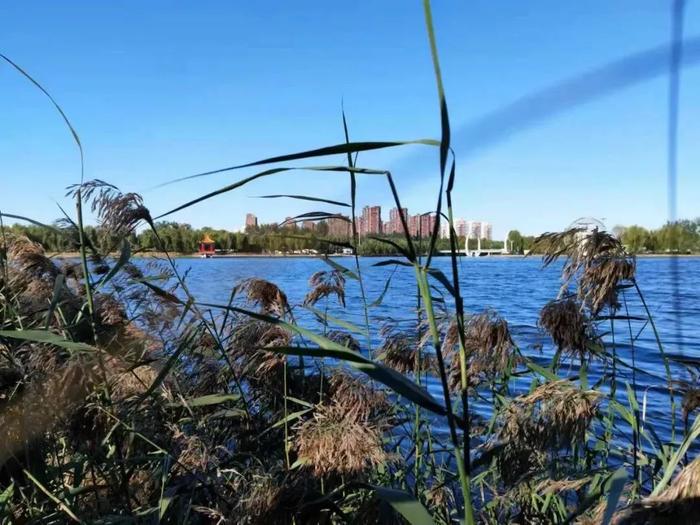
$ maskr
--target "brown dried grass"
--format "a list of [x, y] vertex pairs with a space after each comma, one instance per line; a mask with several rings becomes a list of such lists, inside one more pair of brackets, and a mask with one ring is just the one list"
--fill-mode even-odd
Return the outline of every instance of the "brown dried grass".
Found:
[[385, 392], [372, 387], [363, 377], [354, 375], [342, 370], [336, 370], [329, 379], [329, 393], [332, 400], [346, 409], [351, 416], [359, 421], [370, 421], [387, 420], [391, 407], [389, 400]]
[[700, 515], [700, 458], [696, 458], [680, 471], [670, 486], [663, 491], [659, 496], [645, 499], [617, 512], [612, 522], [615, 525], [697, 525]]
[[288, 311], [289, 307], [286, 295], [281, 290], [277, 285], [263, 279], [253, 278], [242, 281], [237, 287], [239, 291], [245, 292], [248, 302], [260, 307], [262, 313], [275, 315], [281, 317]]
[[377, 350], [376, 358], [391, 368], [403, 374], [408, 374], [417, 372], [425, 372], [435, 369], [435, 362], [433, 356], [429, 355], [423, 347], [418, 341], [416, 337], [408, 333], [399, 331], [395, 326], [388, 324], [381, 329], [380, 335], [383, 339], [381, 344]]
[[313, 274], [309, 280], [309, 284], [311, 289], [307, 294], [304, 300], [304, 305], [314, 305], [322, 299], [334, 295], [342, 306], [345, 307], [345, 278], [341, 272], [336, 269], [331, 271], [319, 271]]
[[[484, 381], [492, 381], [507, 372], [512, 365], [516, 347], [513, 342], [507, 322], [495, 311], [488, 309], [480, 313], [470, 316], [465, 323], [464, 333], [465, 353], [467, 361], [468, 377], [468, 387], [474, 387]], [[451, 389], [456, 392], [461, 391], [461, 368], [459, 350], [460, 342], [458, 325], [456, 320], [452, 320], [447, 329], [443, 341], [443, 349], [449, 360], [449, 379]]]
[[540, 312], [538, 323], [550, 335], [560, 351], [566, 355], [578, 357], [582, 359], [594, 353], [598, 343], [591, 321], [584, 312], [581, 304], [571, 298], [554, 300], [547, 303]]
[[375, 425], [362, 421], [358, 411], [348, 411], [347, 406], [338, 402], [315, 406], [313, 417], [303, 422], [296, 427], [294, 442], [300, 460], [307, 463], [316, 477], [324, 477], [332, 474], [350, 476], [359, 476], [370, 468], [376, 467], [387, 462], [389, 458], [382, 445], [381, 430]]
[[620, 283], [627, 280], [633, 280], [636, 272], [636, 260], [626, 253], [619, 239], [609, 233], [595, 229], [589, 231], [583, 228], [574, 228], [558, 233], [546, 233], [536, 238], [531, 251], [542, 254], [545, 267], [561, 257], [566, 258], [562, 271], [562, 285], [559, 296], [566, 296], [571, 283], [578, 277], [578, 297], [589, 306], [595, 316], [606, 306], [617, 307], [617, 290]]

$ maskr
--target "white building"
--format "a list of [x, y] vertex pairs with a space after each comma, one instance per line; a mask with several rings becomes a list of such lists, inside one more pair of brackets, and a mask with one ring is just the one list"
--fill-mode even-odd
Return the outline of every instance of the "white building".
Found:
[[[458, 237], [468, 237], [472, 239], [483, 239], [492, 240], [492, 227], [491, 223], [484, 221], [465, 220], [465, 219], [460, 218], [454, 220], [454, 225], [455, 231]], [[449, 237], [449, 227], [446, 222], [441, 225], [441, 235], [444, 239]]]

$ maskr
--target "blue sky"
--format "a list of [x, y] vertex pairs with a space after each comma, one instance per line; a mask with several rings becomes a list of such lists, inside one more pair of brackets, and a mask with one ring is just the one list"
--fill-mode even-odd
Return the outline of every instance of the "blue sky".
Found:
[[[106, 179], [126, 191], [140, 191], [154, 215], [250, 174], [253, 170], [220, 174], [153, 190], [154, 186], [179, 177], [270, 156], [342, 142], [341, 100], [346, 108], [352, 140], [405, 140], [439, 136], [439, 114], [420, 1], [346, 2], [240, 2], [208, 1], [33, 2], [6, 0], [0, 4], [0, 49], [43, 83], [65, 109], [80, 134], [86, 153], [86, 178]], [[666, 77], [658, 75], [569, 109], [494, 143], [474, 148], [470, 124], [514, 100], [638, 51], [668, 43], [670, 22], [669, 3], [663, 0], [496, 2], [434, 2], [434, 17], [458, 160], [455, 215], [492, 221], [497, 238], [513, 227], [532, 234], [563, 228], [579, 216], [603, 217], [608, 225], [637, 223], [654, 228], [666, 221]], [[60, 216], [56, 203], [67, 204], [64, 188], [79, 179], [78, 156], [71, 137], [47, 101], [17, 73], [0, 64], [0, 210], [47, 221]], [[347, 175], [299, 173], [274, 176], [171, 216], [195, 226], [238, 228], [249, 210], [266, 222], [321, 208], [301, 201], [255, 199], [256, 194], [301, 193], [348, 200]], [[687, 67], [682, 72], [678, 192], [678, 215], [684, 217], [700, 216], [700, 147], [700, 67]], [[392, 169], [404, 202], [413, 213], [432, 209], [437, 193], [437, 152], [428, 147], [411, 147], [360, 155], [359, 165]], [[391, 199], [383, 180], [366, 176], [359, 183], [359, 203], [380, 203], [387, 219]], [[686, 14], [686, 37], [700, 35], [700, 4], [689, 2]]]

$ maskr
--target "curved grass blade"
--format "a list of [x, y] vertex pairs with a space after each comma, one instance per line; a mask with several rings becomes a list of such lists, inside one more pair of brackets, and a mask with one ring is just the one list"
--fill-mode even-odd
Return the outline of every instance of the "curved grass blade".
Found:
[[27, 217], [19, 215], [0, 212], [0, 217], [4, 217], [25, 221], [40, 227], [46, 228], [58, 233], [64, 233], [60, 229], [50, 225], [45, 224]]
[[410, 267], [415, 266], [412, 263], [396, 259], [389, 259], [387, 260], [380, 261], [376, 263], [375, 263], [371, 266], [376, 267], [377, 267], [393, 265], [405, 266]]
[[275, 194], [273, 195], [268, 195], [256, 196], [256, 198], [274, 199], [277, 198], [288, 198], [318, 202], [319, 202], [346, 207], [350, 207], [350, 204], [338, 201], [333, 200], [314, 197], [301, 195], [285, 194]]
[[686, 435], [678, 449], [674, 453], [670, 460], [668, 465], [665, 470], [662, 478], [652, 492], [651, 497], [656, 497], [664, 490], [670, 481], [676, 467], [687, 452], [692, 443], [700, 436], [700, 416], [697, 416], [690, 430]]
[[400, 514], [412, 525], [430, 525], [434, 523], [433, 519], [425, 507], [411, 495], [407, 492], [396, 489], [376, 486], [370, 486], [377, 496], [391, 505], [394, 510]]
[[116, 263], [112, 267], [106, 275], [101, 279], [96, 288], [100, 288], [110, 281], [129, 260], [131, 256], [131, 252], [130, 245], [128, 240], [124, 239], [121, 248], [120, 257]]
[[22, 471], [32, 482], [42, 492], [50, 499], [68, 516], [75, 521], [79, 523], [83, 523], [83, 521], [79, 519], [69, 506], [56, 496], [50, 491], [41, 483], [26, 469], [22, 469]]
[[397, 267], [395, 266], [390, 275], [385, 282], [382, 293], [368, 306], [373, 307], [381, 306], [383, 300], [387, 293], [391, 283], [393, 277]]
[[367, 335], [367, 331], [363, 328], [342, 319], [337, 318], [310, 305], [305, 305], [304, 307], [316, 315], [320, 321], [326, 324], [330, 323], [344, 328], [351, 332], [365, 336]]
[[337, 154], [345, 154], [361, 152], [407, 145], [421, 145], [438, 146], [439, 142], [433, 139], [420, 139], [408, 141], [391, 141], [359, 142], [345, 143], [289, 154], [272, 157], [261, 160], [200, 173], [176, 179], [165, 184], [170, 184], [187, 180], [244, 168], [289, 161], [334, 155]]
[[410, 255], [406, 248], [403, 247], [397, 243], [389, 239], [373, 236], [369, 236], [369, 238], [385, 244], [387, 244], [395, 248], [398, 252], [409, 260], [411, 260]]
[[0, 330], [0, 337], [4, 337], [34, 342], [45, 343], [49, 344], [73, 351], [85, 351], [90, 352], [99, 351], [98, 349], [85, 343], [77, 342], [68, 340], [57, 334], [46, 330], [31, 329], [29, 330]]
[[332, 358], [346, 362], [354, 368], [364, 373], [372, 379], [387, 386], [395, 393], [430, 411], [439, 415], [446, 415], [446, 410], [428, 392], [400, 373], [382, 364], [370, 360], [362, 355], [312, 332], [301, 329], [297, 326], [284, 323], [284, 326], [319, 344], [318, 348], [297, 346], [279, 347], [267, 347], [262, 349], [287, 355], [291, 355], [316, 358]]
[[620, 498], [628, 477], [625, 467], [621, 467], [613, 473], [609, 481], [609, 493], [608, 491], [606, 506], [602, 521], [602, 525], [609, 525]]
[[[193, 407], [209, 406], [238, 400], [240, 396], [236, 394], [210, 394], [184, 400], [188, 406]], [[182, 406], [178, 403], [171, 403], [170, 406]]]
[[[356, 169], [343, 166], [311, 166], [309, 167], [284, 167], [268, 169], [248, 177], [197, 198], [175, 208], [156, 217], [152, 220], [157, 220], [176, 212], [208, 199], [233, 190], [243, 186], [248, 183], [263, 177], [289, 171], [297, 171], [302, 170], [332, 172], [345, 172], [354, 171], [360, 173], [380, 175], [386, 173], [382, 170], [376, 170], [365, 168]], [[156, 186], [159, 187], [193, 177], [186, 177], [174, 181]]]
[[392, 369], [371, 360], [358, 353], [327, 338], [295, 324], [288, 323], [278, 318], [241, 308], [232, 306], [207, 303], [196, 303], [200, 306], [234, 311], [255, 319], [282, 326], [317, 344], [319, 348], [289, 347], [282, 348], [278, 347], [266, 348], [266, 350], [295, 355], [315, 357], [330, 357], [349, 362], [355, 368], [388, 387], [397, 394], [439, 415], [446, 415], [446, 409], [426, 390], [422, 388], [406, 377]]
[[346, 277], [355, 280], [359, 280], [358, 275], [354, 272], [334, 261], [328, 257], [324, 257], [323, 261]]
[[[5, 55], [0, 52], [0, 58], [4, 60], [22, 75], [26, 78], [48, 98], [58, 112], [69, 129], [79, 150], [81, 165], [81, 173], [84, 162], [83, 160], [84, 156], [82, 144], [76, 131], [65, 113], [61, 107], [47, 90], [43, 86], [21, 67]], [[81, 182], [82, 180], [82, 172], [81, 174]]]
[[56, 308], [60, 299], [60, 295], [64, 285], [65, 279], [65, 274], [59, 273], [55, 279], [52, 297], [49, 307], [46, 314], [45, 330], [49, 330], [51, 320], [54, 314]]
[[312, 220], [335, 219], [339, 219], [345, 221], [349, 223], [350, 219], [336, 213], [332, 213], [319, 211], [315, 211], [311, 212], [307, 212], [290, 218], [280, 223], [280, 226], [301, 222], [308, 220]]

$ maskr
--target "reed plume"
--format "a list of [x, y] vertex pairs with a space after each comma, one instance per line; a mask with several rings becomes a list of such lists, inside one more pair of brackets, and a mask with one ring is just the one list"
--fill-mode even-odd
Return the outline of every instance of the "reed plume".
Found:
[[315, 406], [313, 417], [303, 422], [296, 428], [295, 445], [300, 462], [307, 463], [317, 478], [333, 474], [357, 477], [369, 468], [378, 466], [388, 461], [388, 456], [382, 445], [381, 431], [378, 426], [361, 420], [359, 411], [348, 411], [347, 405], [336, 402]]
[[590, 230], [583, 228], [573, 228], [559, 233], [545, 233], [536, 239], [531, 252], [543, 254], [543, 262], [546, 267], [561, 257], [566, 257], [562, 272], [562, 284], [559, 297], [565, 297], [571, 283], [578, 279], [577, 292], [580, 300], [587, 304], [595, 316], [606, 306], [617, 307], [617, 291], [621, 282], [633, 280], [636, 272], [636, 261], [634, 257], [627, 254], [619, 239], [612, 235], [597, 228]]
[[589, 318], [585, 313], [581, 304], [571, 298], [565, 298], [548, 302], [541, 310], [538, 323], [552, 338], [558, 349], [566, 355], [578, 357], [582, 359], [588, 355], [595, 354], [600, 344], [595, 334], [594, 328]]
[[[487, 309], [480, 313], [470, 316], [465, 323], [464, 334], [465, 353], [467, 361], [469, 387], [473, 387], [484, 381], [492, 381], [507, 371], [512, 364], [515, 348], [507, 322], [494, 310]], [[452, 390], [456, 392], [461, 390], [461, 368], [459, 352], [460, 341], [458, 323], [453, 319], [449, 324], [443, 339], [443, 348], [450, 361], [449, 374], [450, 386]]]
[[314, 305], [319, 301], [324, 298], [334, 295], [342, 306], [345, 307], [345, 278], [341, 272], [336, 269], [331, 271], [319, 271], [313, 274], [309, 280], [309, 285], [311, 289], [307, 294], [304, 300], [304, 305]]
[[377, 389], [362, 381], [362, 378], [342, 370], [337, 370], [330, 376], [329, 385], [330, 398], [340, 406], [344, 406], [347, 412], [352, 414], [353, 418], [359, 421], [372, 421], [387, 420], [391, 407], [388, 397], [384, 391]]
[[603, 394], [594, 390], [581, 390], [566, 379], [543, 384], [534, 389], [530, 394], [519, 396], [511, 401], [504, 413], [498, 439], [503, 445], [498, 456], [498, 461], [502, 478], [509, 484], [524, 475], [544, 466], [546, 451], [554, 452], [585, 440], [587, 430], [596, 413]]
[[342, 345], [351, 350], [356, 352], [360, 352], [361, 348], [359, 343], [356, 338], [349, 333], [344, 331], [338, 330], [331, 330], [325, 336], [332, 341]]
[[144, 221], [150, 224], [152, 220], [149, 210], [145, 207], [142, 197], [135, 193], [123, 193], [115, 186], [98, 179], [94, 179], [80, 184], [69, 186], [67, 195], [77, 199], [78, 195], [83, 199], [90, 202], [92, 211], [97, 213], [102, 226], [109, 231], [117, 235], [125, 235], [131, 233], [140, 222]]
[[243, 280], [237, 287], [238, 291], [245, 292], [248, 301], [253, 304], [260, 307], [262, 313], [274, 315], [281, 317], [286, 313], [289, 307], [286, 296], [278, 286], [264, 279], [254, 278]]
[[629, 506], [617, 512], [612, 521], [613, 525], [663, 525], [667, 524], [680, 525], [693, 525], [698, 523], [698, 516], [700, 516], [700, 458], [696, 458], [680, 471], [670, 486], [657, 496], [644, 499]]
[[435, 364], [434, 356], [428, 354], [424, 344], [423, 344], [412, 334], [401, 331], [393, 324], [386, 324], [380, 331], [380, 335], [383, 339], [381, 344], [377, 350], [376, 358], [400, 373], [405, 374], [415, 373], [416, 371], [423, 372], [434, 370]]

